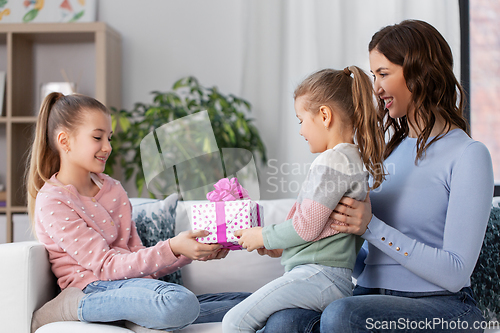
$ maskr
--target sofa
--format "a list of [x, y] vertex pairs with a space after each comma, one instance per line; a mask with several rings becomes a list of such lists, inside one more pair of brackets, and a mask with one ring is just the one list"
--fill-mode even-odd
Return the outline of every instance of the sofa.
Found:
[[[29, 333], [32, 313], [56, 295], [57, 291], [56, 281], [51, 271], [47, 253], [43, 245], [36, 241], [25, 241], [16, 243], [0, 244], [0, 262], [2, 266], [0, 273], [0, 332], [11, 333]], [[231, 251], [224, 259], [204, 262], [194, 261], [181, 269], [182, 284], [196, 294], [211, 293], [229, 291], [240, 291], [251, 292], [270, 281], [282, 275], [284, 271], [279, 259], [259, 255], [255, 252], [250, 253], [244, 250]], [[46, 325], [38, 329], [36, 333], [131, 333], [132, 331], [118, 325], [75, 322], [59, 322]], [[259, 200], [264, 212], [264, 224], [277, 223], [283, 221], [294, 201], [293, 199]], [[191, 229], [187, 214], [189, 206], [197, 201], [179, 201], [175, 209], [175, 233]], [[192, 325], [180, 331], [184, 333], [221, 333], [221, 323], [209, 323]], [[150, 200], [132, 198], [131, 202], [134, 210]]]
[[[32, 313], [46, 302], [55, 296], [57, 292], [55, 278], [51, 272], [46, 250], [42, 244], [36, 241], [24, 241], [15, 243], [0, 244], [0, 262], [2, 266], [0, 273], [0, 331], [7, 333], [29, 333]], [[195, 261], [181, 269], [182, 284], [197, 294], [230, 291], [240, 291], [251, 292], [277, 277], [282, 275], [284, 271], [279, 259], [266, 256], [260, 256], [256, 252], [250, 253], [244, 250], [230, 252], [225, 259], [205, 262]], [[59, 322], [46, 325], [38, 329], [36, 333], [132, 333], [126, 328], [119, 325], [75, 322]], [[264, 215], [264, 225], [282, 222], [294, 201], [293, 199], [281, 199], [279, 200], [262, 200], [258, 203], [263, 207]], [[179, 201], [175, 208], [175, 233], [190, 229], [187, 207], [194, 203], [189, 201]], [[178, 332], [187, 333], [210, 333], [221, 332], [221, 323], [216, 323], [192, 325]], [[146, 201], [142, 199], [131, 199], [134, 209]], [[500, 329], [486, 329], [488, 333], [500, 332]]]

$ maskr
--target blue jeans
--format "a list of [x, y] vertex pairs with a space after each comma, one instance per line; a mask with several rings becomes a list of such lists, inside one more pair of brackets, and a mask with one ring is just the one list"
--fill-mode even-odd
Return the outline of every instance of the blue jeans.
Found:
[[83, 291], [85, 295], [80, 302], [78, 312], [79, 320], [85, 322], [111, 322], [127, 320], [148, 328], [167, 330], [175, 330], [183, 328], [193, 323], [220, 322], [227, 311], [247, 297], [250, 293], [230, 293], [195, 295], [183, 286], [158, 280], [138, 278], [134, 279], [111, 281], [96, 281], [89, 284]]
[[354, 296], [332, 302], [321, 314], [317, 312], [298, 309], [281, 311], [273, 315], [267, 322], [264, 332], [270, 333], [282, 330], [291, 333], [322, 332], [326, 333], [337, 332], [347, 333], [352, 332], [475, 332], [484, 332], [479, 328], [474, 326], [480, 324], [484, 319], [473, 298], [472, 290], [467, 287], [456, 293], [445, 292], [415, 293], [376, 289], [370, 289], [357, 286], [354, 291]]
[[318, 311], [322, 311], [334, 300], [352, 295], [351, 270], [346, 268], [332, 267], [314, 264], [303, 264], [295, 267], [285, 274], [262, 287], [228, 312], [223, 320], [223, 333], [242, 332], [253, 333], [265, 326], [268, 318], [274, 313], [283, 309], [294, 308], [310, 309]]

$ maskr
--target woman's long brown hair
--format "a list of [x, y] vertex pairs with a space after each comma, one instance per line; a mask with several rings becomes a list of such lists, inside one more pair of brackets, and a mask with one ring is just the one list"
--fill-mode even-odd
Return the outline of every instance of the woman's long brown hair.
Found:
[[[409, 126], [415, 129], [418, 134], [416, 163], [425, 156], [425, 152], [428, 147], [446, 134], [453, 125], [467, 132], [467, 122], [463, 116], [464, 100], [464, 91], [453, 73], [453, 59], [451, 49], [441, 34], [432, 26], [425, 22], [417, 20], [405, 20], [398, 24], [386, 27], [374, 34], [369, 45], [369, 52], [376, 50], [385, 56], [390, 62], [403, 67], [403, 74], [412, 99], [409, 107], [414, 110], [412, 120], [405, 116], [398, 119], [391, 118], [385, 108], [383, 101], [379, 98], [379, 111], [384, 121], [384, 132], [390, 131], [391, 136], [386, 148], [384, 158], [388, 157], [393, 151], [409, 133]], [[446, 124], [440, 133], [428, 142], [432, 130], [438, 118], [442, 118]]]

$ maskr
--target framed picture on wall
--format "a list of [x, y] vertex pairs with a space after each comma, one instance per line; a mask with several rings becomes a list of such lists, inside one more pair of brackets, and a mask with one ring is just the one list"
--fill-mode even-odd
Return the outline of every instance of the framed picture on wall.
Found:
[[96, 0], [26, 0], [0, 1], [0, 23], [22, 23], [59, 22], [93, 22], [96, 18]]

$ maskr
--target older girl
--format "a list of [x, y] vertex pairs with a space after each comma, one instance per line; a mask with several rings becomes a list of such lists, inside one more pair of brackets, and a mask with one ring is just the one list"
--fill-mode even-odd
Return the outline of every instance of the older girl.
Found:
[[45, 324], [57, 321], [109, 322], [126, 320], [127, 326], [136, 332], [148, 332], [148, 328], [167, 330], [179, 329], [195, 322], [220, 321], [226, 310], [248, 295], [235, 293], [196, 296], [184, 287], [154, 279], [177, 270], [195, 259], [203, 260], [224, 257], [228, 251], [220, 251], [220, 244], [199, 244], [194, 238], [206, 235], [204, 231], [186, 232], [148, 248], [143, 246], [131, 217], [131, 206], [126, 193], [119, 182], [102, 173], [111, 150], [111, 119], [109, 110], [95, 99], [81, 95], [65, 95], [53, 93], [46, 97], [41, 107], [37, 122], [36, 134], [32, 149], [28, 185], [28, 205], [38, 239], [43, 243], [48, 251], [52, 269], [62, 292], [55, 298], [33, 314], [32, 331]]

